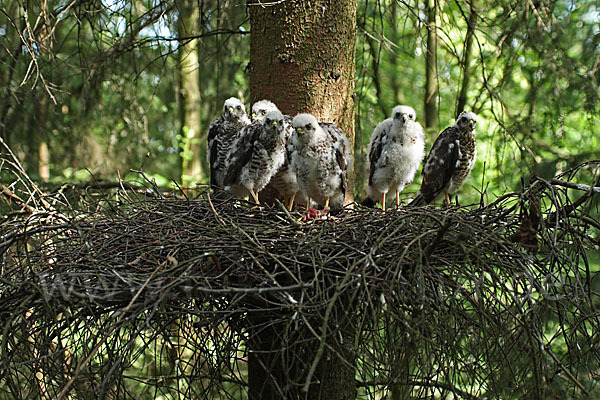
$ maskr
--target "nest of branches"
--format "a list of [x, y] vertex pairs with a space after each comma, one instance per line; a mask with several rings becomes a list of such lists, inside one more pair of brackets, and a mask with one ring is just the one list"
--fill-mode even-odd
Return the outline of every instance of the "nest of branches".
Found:
[[[63, 187], [50, 195], [29, 189], [25, 180], [3, 187], [6, 215], [0, 223], [0, 398], [139, 398], [241, 398], [249, 390], [252, 398], [266, 398], [265, 389], [285, 398], [310, 397], [310, 393], [321, 393], [331, 371], [350, 369], [348, 389], [375, 399], [391, 393], [398, 398], [584, 398], [598, 396], [600, 321], [596, 304], [599, 242], [596, 193], [599, 163], [586, 163], [549, 182], [535, 177], [519, 192], [508, 194], [487, 205], [442, 208], [422, 207], [385, 212], [355, 206], [329, 218], [298, 223], [299, 213], [289, 213], [282, 207], [255, 208], [243, 201], [214, 199], [207, 190], [194, 197], [163, 193], [154, 186], [105, 189]], [[252, 380], [262, 380], [259, 389]]]

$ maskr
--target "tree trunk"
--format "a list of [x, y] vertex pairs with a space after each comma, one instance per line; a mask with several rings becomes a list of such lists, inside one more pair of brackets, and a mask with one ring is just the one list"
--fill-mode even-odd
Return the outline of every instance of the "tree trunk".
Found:
[[[354, 147], [354, 84], [355, 74], [356, 0], [299, 0], [270, 3], [250, 0], [248, 5], [251, 25], [250, 58], [249, 74], [251, 104], [264, 98], [273, 101], [283, 113], [293, 115], [303, 112], [313, 113], [320, 121], [336, 123], [345, 133]], [[297, 399], [302, 398], [335, 400], [354, 399], [356, 395], [355, 372], [353, 366], [354, 352], [353, 348], [354, 324], [350, 316], [339, 324], [327, 323], [322, 333], [326, 346], [304, 327], [295, 332], [285, 331], [286, 325], [275, 322], [288, 319], [291, 315], [271, 315], [252, 318], [251, 325], [271, 325], [265, 329], [251, 329], [249, 333], [249, 399]], [[331, 312], [337, 315], [352, 315], [348, 304], [338, 301]], [[351, 165], [346, 201], [353, 201], [354, 173]], [[311, 326], [321, 326], [323, 321], [315, 316]]]
[[470, 13], [468, 21], [467, 20], [468, 26], [465, 41], [465, 45], [463, 59], [462, 63], [463, 67], [463, 78], [457, 104], [456, 115], [465, 110], [465, 107], [467, 103], [467, 96], [471, 72], [470, 67], [472, 55], [472, 44], [477, 21], [476, 6], [476, 0], [471, 0], [470, 5]]
[[47, 182], [50, 177], [49, 167], [50, 163], [50, 153], [48, 145], [46, 141], [42, 139], [38, 143], [38, 172], [42, 181]]
[[[312, 330], [306, 325], [300, 323], [296, 329], [291, 327], [292, 314], [283, 311], [254, 313], [249, 314], [248, 349], [248, 399], [253, 400], [305, 399], [324, 400], [354, 400], [357, 394], [354, 368], [356, 329], [356, 310], [351, 293], [346, 293], [330, 300], [334, 302], [329, 310], [322, 310], [306, 317], [306, 323], [310, 324]], [[253, 306], [264, 309], [269, 305], [264, 303], [262, 308], [258, 303]], [[317, 339], [315, 332], [319, 335]]]
[[[207, 166], [206, 157], [206, 135], [202, 128], [201, 119], [201, 93], [199, 83], [200, 78], [199, 69], [199, 39], [184, 39], [179, 48], [179, 69], [182, 100], [181, 104], [182, 110], [182, 130], [181, 135], [183, 139], [182, 166], [182, 186], [189, 186], [194, 183], [206, 180], [206, 170]], [[194, 0], [186, 0], [180, 4], [180, 18], [178, 22], [178, 32], [180, 38], [189, 38], [195, 34], [199, 20], [199, 11]]]
[[438, 114], [437, 97], [438, 93], [437, 74], [437, 37], [436, 18], [437, 14], [436, 5], [436, 0], [426, 0], [427, 30], [427, 44], [425, 60], [426, 60], [426, 80], [424, 109], [425, 113], [425, 122], [426, 128], [431, 129], [437, 128], [438, 122]]
[[48, 137], [47, 132], [51, 131], [51, 125], [49, 117], [52, 108], [46, 93], [43, 93], [39, 103], [37, 103], [37, 126], [38, 130], [35, 134], [34, 140], [37, 145], [37, 168], [40, 179], [45, 182], [48, 182], [50, 175], [49, 166], [50, 168], [50, 152], [47, 140]]
[[325, 344], [329, 345], [333, 351], [323, 347], [322, 355], [311, 382], [317, 382], [310, 385], [306, 398], [310, 399], [335, 400], [355, 400], [357, 395], [355, 376], [355, 368], [348, 366], [345, 362], [353, 363], [356, 352], [355, 345], [357, 324], [356, 319], [355, 308], [352, 304], [352, 296], [347, 292], [339, 303], [335, 304], [332, 309], [336, 316], [327, 325], [327, 331], [328, 335], [325, 339]]
[[[394, 44], [400, 44], [400, 36], [398, 26], [402, 27], [402, 22], [399, 16], [398, 3], [394, 0], [390, 6], [391, 23], [390, 30], [390, 38]], [[392, 104], [400, 104], [404, 97], [404, 93], [401, 93], [399, 80], [394, 76], [388, 81], [393, 94], [392, 98], [393, 98]], [[401, 70], [398, 64], [398, 55], [399, 49], [392, 49], [395, 51], [388, 51], [387, 53], [388, 61], [392, 67], [392, 71], [399, 71]], [[399, 12], [405, 13], [404, 8]], [[387, 113], [390, 113], [389, 109]]]
[[[357, 0], [303, 0], [287, 1], [267, 6], [256, 0], [250, 0], [248, 5], [251, 25], [250, 58], [250, 95], [252, 103], [262, 99], [268, 99], [274, 102], [284, 114], [294, 115], [301, 112], [313, 113], [320, 121], [335, 123], [345, 132], [353, 148], [354, 145], [354, 100], [356, 17]], [[353, 201], [354, 175], [352, 166], [349, 172], [349, 184], [346, 200]]]

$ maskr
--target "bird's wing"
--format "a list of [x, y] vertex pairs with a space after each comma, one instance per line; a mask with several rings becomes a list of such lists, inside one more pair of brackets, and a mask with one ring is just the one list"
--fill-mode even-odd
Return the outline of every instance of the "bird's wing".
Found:
[[210, 142], [214, 140], [219, 133], [220, 132], [219, 127], [222, 126], [223, 122], [224, 122], [224, 118], [221, 116], [211, 123], [208, 134], [207, 139]]
[[369, 160], [370, 166], [369, 185], [373, 184], [372, 183], [372, 178], [375, 171], [375, 168], [381, 156], [383, 148], [383, 140], [384, 136], [388, 134], [389, 130], [389, 125], [384, 121], [379, 123], [373, 132], [370, 143], [369, 148]]
[[217, 150], [218, 144], [217, 136], [221, 133], [223, 129], [223, 125], [224, 121], [222, 117], [220, 117], [212, 123], [209, 128], [207, 139], [208, 145], [209, 160], [210, 174], [210, 182], [212, 185], [216, 184], [216, 171], [214, 167], [215, 162], [217, 157]]
[[242, 169], [249, 161], [252, 157], [255, 144], [258, 140], [263, 128], [259, 121], [243, 128], [240, 132], [236, 141], [234, 142], [229, 154], [230, 161], [229, 161], [223, 183], [224, 186], [229, 186], [237, 182]]
[[284, 115], [284, 121], [285, 139], [289, 141], [289, 139], [294, 131], [294, 129], [292, 125], [292, 117], [288, 115]]
[[332, 123], [319, 123], [320, 125], [328, 134], [329, 139], [333, 147], [340, 150], [346, 160], [346, 166], [350, 164], [351, 158], [351, 149], [349, 141], [346, 135], [341, 128], [336, 125]]
[[340, 174], [341, 182], [341, 189], [344, 196], [345, 196], [347, 188], [347, 169], [348, 161], [346, 157], [345, 151], [342, 149], [336, 149], [336, 159], [337, 163], [341, 170]]
[[332, 150], [334, 151], [337, 164], [340, 169], [341, 189], [344, 195], [344, 197], [347, 189], [347, 172], [348, 166], [351, 161], [350, 144], [345, 134], [339, 127], [332, 123], [320, 123], [320, 125], [328, 134], [328, 136], [332, 145]]
[[448, 185], [456, 167], [457, 162], [460, 158], [459, 141], [459, 132], [457, 126], [453, 126], [445, 129], [438, 137], [434, 143], [424, 164], [422, 173], [423, 179], [420, 192], [428, 204]]
[[295, 151], [296, 147], [296, 143], [293, 139], [294, 129], [292, 125], [292, 117], [288, 115], [284, 115], [284, 136], [285, 154], [286, 164], [291, 160], [291, 154]]

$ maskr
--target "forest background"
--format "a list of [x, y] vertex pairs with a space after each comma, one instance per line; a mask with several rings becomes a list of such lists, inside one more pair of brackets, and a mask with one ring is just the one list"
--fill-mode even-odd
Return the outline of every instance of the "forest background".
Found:
[[[209, 124], [220, 115], [224, 99], [235, 95], [249, 103], [248, 79], [250, 30], [247, 6], [241, 1], [127, 1], [119, 0], [18, 2], [3, 2], [0, 8], [0, 76], [3, 95], [0, 104], [1, 135], [33, 178], [53, 186], [66, 182], [88, 182], [94, 180], [140, 179], [132, 170], [141, 168], [161, 185], [207, 183], [206, 134]], [[597, 158], [600, 148], [599, 95], [600, 71], [600, 7], [597, 1], [420, 1], [360, 0], [358, 4], [356, 50], [356, 199], [363, 199], [368, 175], [366, 151], [371, 132], [378, 122], [388, 117], [395, 104], [409, 104], [417, 110], [417, 118], [427, 129], [427, 148], [463, 108], [476, 112], [481, 120], [478, 126], [478, 163], [461, 196], [464, 202], [478, 201], [484, 192], [486, 201], [522, 187], [521, 179], [534, 174], [547, 179], [585, 160]], [[416, 193], [420, 176], [405, 192]], [[425, 111], [426, 101], [433, 107]]]

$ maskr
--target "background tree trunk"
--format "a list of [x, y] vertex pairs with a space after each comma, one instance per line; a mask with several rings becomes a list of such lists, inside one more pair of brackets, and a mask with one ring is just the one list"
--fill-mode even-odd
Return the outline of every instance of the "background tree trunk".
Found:
[[[40, 131], [37, 136], [38, 144], [38, 171], [41, 181], [48, 182], [50, 177], [50, 150], [48, 144], [48, 134], [51, 130], [51, 116], [54, 104], [50, 102], [45, 91], [39, 103], [39, 109], [38, 116], [39, 120], [38, 127]], [[49, 16], [48, 4], [47, 0], [40, 1], [40, 13], [43, 21], [39, 31], [39, 42], [41, 45], [41, 54], [45, 57], [51, 58], [54, 57], [53, 50], [52, 30], [50, 25]]]
[[437, 17], [436, 0], [426, 0], [427, 30], [427, 45], [425, 58], [426, 62], [426, 80], [424, 109], [425, 113], [425, 122], [426, 128], [431, 129], [437, 128], [438, 122], [438, 115], [437, 96], [438, 92], [437, 75], [437, 30], [436, 21]]
[[[353, 148], [354, 144], [354, 101], [356, 18], [357, 0], [303, 0], [287, 1], [271, 6], [263, 6], [255, 0], [250, 0], [249, 5], [251, 29], [250, 52], [250, 90], [251, 104], [264, 98], [273, 101], [284, 114], [294, 115], [301, 112], [313, 113], [320, 121], [336, 123], [345, 132]], [[353, 201], [354, 175], [352, 166], [349, 176], [350, 180], [346, 200]]]
[[[182, 159], [182, 185], [187, 186], [206, 179], [206, 134], [202, 128], [201, 117], [201, 93], [199, 85], [200, 76], [199, 65], [199, 39], [187, 39], [182, 41], [179, 50], [179, 70], [181, 87], [182, 127], [183, 148]], [[178, 21], [178, 32], [180, 38], [188, 38], [192, 36], [198, 31], [197, 26], [199, 22], [199, 12], [196, 2], [192, 0], [186, 0], [180, 3], [180, 17]]]
[[50, 171], [49, 167], [50, 163], [50, 153], [48, 145], [49, 144], [43, 139], [38, 142], [38, 172], [41, 178], [44, 182], [48, 182], [50, 175]]
[[[294, 115], [301, 112], [313, 113], [320, 121], [336, 123], [345, 133], [354, 147], [354, 101], [356, 18], [357, 0], [306, 0], [286, 1], [270, 6], [263, 6], [255, 0], [248, 2], [251, 26], [250, 57], [250, 90], [251, 104], [264, 98], [273, 101], [284, 114]], [[333, 312], [342, 319], [322, 326], [322, 321], [316, 315], [312, 325], [324, 327], [322, 334], [327, 346], [319, 341], [305, 327], [296, 332], [282, 332], [276, 325], [277, 315], [261, 316], [252, 325], [262, 324], [270, 327], [250, 333], [248, 366], [249, 370], [249, 399], [303, 398], [336, 400], [354, 399], [356, 395], [355, 371], [352, 366], [354, 355], [353, 345], [354, 327], [348, 300], [338, 300]], [[347, 202], [353, 200], [354, 174], [353, 165], [349, 172], [349, 186], [346, 197]], [[298, 337], [299, 340], [290, 341], [290, 337]], [[316, 365], [312, 365], [314, 359], [320, 360]]]
[[[399, 15], [399, 9], [397, 1], [393, 1], [390, 7], [390, 13], [392, 20], [390, 28], [390, 38], [394, 44], [400, 44], [401, 37], [399, 29], [402, 25], [402, 21]], [[399, 83], [397, 79], [389, 79], [389, 83], [393, 96], [392, 104], [400, 104], [405, 95], [401, 90]], [[394, 51], [388, 51], [387, 54], [388, 59], [394, 71], [399, 71], [398, 56], [399, 49], [394, 49]], [[400, 13], [405, 11], [400, 7]], [[392, 112], [388, 110], [388, 115]]]
[[476, 5], [476, 0], [471, 0], [470, 5], [470, 13], [467, 21], [468, 25], [465, 41], [464, 51], [462, 64], [463, 68], [463, 78], [457, 104], [457, 108], [455, 114], [457, 115], [464, 110], [467, 103], [467, 96], [471, 72], [470, 66], [472, 57], [472, 50], [473, 38], [477, 22]]

